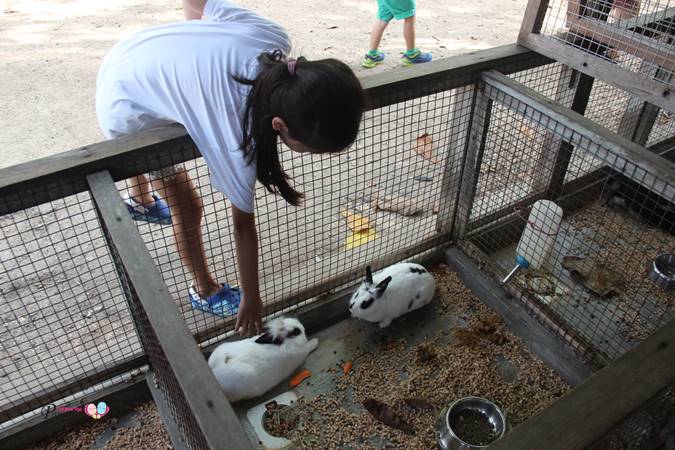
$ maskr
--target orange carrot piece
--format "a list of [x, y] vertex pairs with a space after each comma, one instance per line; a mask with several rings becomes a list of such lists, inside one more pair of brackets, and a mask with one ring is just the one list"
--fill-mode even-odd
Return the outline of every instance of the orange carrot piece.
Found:
[[344, 374], [348, 374], [351, 371], [353, 364], [351, 361], [348, 361], [344, 363], [342, 368]]
[[312, 375], [310, 371], [305, 369], [300, 372], [291, 378], [290, 382], [290, 386], [294, 388], [298, 386], [304, 380]]

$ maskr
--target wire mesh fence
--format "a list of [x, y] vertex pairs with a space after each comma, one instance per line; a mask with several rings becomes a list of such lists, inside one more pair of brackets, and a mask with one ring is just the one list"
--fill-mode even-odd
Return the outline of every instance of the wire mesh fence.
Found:
[[[587, 105], [584, 111], [578, 111], [596, 123], [626, 138], [643, 145], [652, 146], [673, 138], [675, 134], [675, 115], [659, 108], [630, 93], [616, 87], [600, 79], [595, 79], [588, 94]], [[579, 83], [580, 73], [562, 63], [554, 63], [525, 71], [513, 73], [510, 77], [567, 108], [571, 108]], [[523, 134], [531, 133], [526, 129], [522, 129]]]
[[537, 113], [526, 103], [487, 83], [481, 85], [481, 96], [488, 100], [477, 103], [489, 118], [489, 124], [482, 133], [483, 124], [474, 122], [472, 134], [482, 150], [476, 163], [475, 195], [464, 231], [465, 238], [478, 249], [497, 276], [504, 277], [517, 265], [516, 257], [521, 256], [530, 262], [529, 268], [519, 272], [507, 285], [521, 294], [553, 323], [560, 326], [590, 349], [588, 356], [606, 362], [615, 358], [675, 317], [675, 307], [672, 294], [662, 290], [649, 279], [649, 272], [654, 258], [675, 248], [672, 174], [664, 180], [624, 156], [613, 151], [602, 141], [589, 138], [550, 116]]
[[0, 316], [2, 320], [0, 370], [0, 421], [6, 426], [13, 417], [56, 402], [70, 395], [85, 393], [103, 380], [113, 377], [120, 378], [120, 366], [126, 366], [126, 371], [142, 362], [141, 349], [117, 280], [114, 267], [97, 222], [94, 208], [88, 193], [79, 193], [0, 217], [0, 288], [3, 300], [0, 304]]
[[553, 0], [548, 2], [548, 8], [541, 27], [541, 34], [565, 43], [585, 52], [593, 54], [616, 64], [620, 67], [667, 86], [672, 86], [673, 63], [674, 59], [672, 38], [675, 30], [673, 23], [675, 8], [671, 7], [670, 3], [657, 0]]
[[[325, 293], [327, 289], [361, 278], [361, 268], [405, 251], [418, 253], [439, 245], [438, 227], [443, 173], [461, 160], [462, 146], [460, 135], [466, 126], [471, 110], [462, 106], [472, 103], [472, 89], [443, 92], [406, 101], [367, 112], [357, 141], [348, 151], [336, 155], [313, 157], [293, 154], [289, 149], [281, 148], [282, 165], [305, 196], [304, 207], [296, 208], [260, 187], [256, 190], [256, 213], [258, 228], [261, 294], [268, 314], [279, 313], [314, 295]], [[195, 278], [186, 261], [179, 256], [173, 227], [138, 221], [139, 230], [191, 330], [202, 341], [232, 330], [234, 320], [192, 308], [188, 291]], [[218, 282], [238, 285], [234, 238], [228, 200], [210, 186], [208, 169], [202, 159], [185, 162], [184, 167], [203, 204], [202, 234], [208, 269]], [[117, 183], [122, 192], [130, 191], [136, 179]]]
[[[103, 386], [135, 377], [148, 360], [137, 335], [85, 181], [85, 174], [109, 168], [121, 194], [129, 193], [137, 175], [181, 164], [194, 186], [202, 208], [200, 224], [208, 269], [217, 281], [237, 285], [234, 239], [228, 200], [210, 186], [208, 169], [189, 139], [175, 130], [151, 130], [137, 142], [133, 136], [98, 145], [113, 156], [99, 157], [96, 146], [74, 152], [71, 165], [39, 166], [34, 178], [4, 177], [0, 205], [0, 264], [2, 369], [0, 380], [0, 433], [39, 415], [44, 405], [73, 403]], [[372, 109], [366, 113], [358, 139], [349, 151], [329, 157], [311, 158], [296, 155], [282, 147], [283, 166], [306, 197], [304, 208], [294, 208], [260, 188], [256, 192], [262, 298], [268, 315], [281, 314], [362, 277], [364, 265], [381, 266], [446, 245], [454, 206], [449, 194], [458, 184], [466, 129], [470, 117], [477, 71], [450, 66], [450, 70], [442, 68], [425, 83], [402, 82], [394, 88], [376, 85], [370, 99]], [[197, 342], [204, 345], [232, 330], [234, 320], [193, 309], [187, 294], [193, 279], [188, 260], [179, 258], [173, 226], [136, 221], [140, 234]], [[506, 72], [545, 63], [546, 59], [515, 48], [492, 52]], [[173, 204], [170, 193], [177, 187], [165, 182], [156, 192]], [[491, 62], [477, 58], [482, 66]]]

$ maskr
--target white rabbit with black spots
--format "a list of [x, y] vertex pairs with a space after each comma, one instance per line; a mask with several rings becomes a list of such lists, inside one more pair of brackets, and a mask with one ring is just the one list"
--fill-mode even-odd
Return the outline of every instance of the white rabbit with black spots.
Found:
[[307, 340], [304, 327], [297, 319], [287, 318], [278, 318], [266, 324], [261, 335], [239, 341], [223, 343], [216, 348], [208, 359], [208, 363], [225, 394], [230, 402], [258, 397], [277, 385], [292, 374], [318, 345], [318, 339]]
[[361, 319], [371, 322], [377, 322], [381, 328], [389, 326], [392, 320], [427, 304], [432, 300], [435, 290], [435, 279], [422, 265], [411, 263], [400, 263], [388, 267], [372, 275], [370, 265], [366, 270], [366, 280], [352, 296], [349, 303], [349, 309], [352, 316]]

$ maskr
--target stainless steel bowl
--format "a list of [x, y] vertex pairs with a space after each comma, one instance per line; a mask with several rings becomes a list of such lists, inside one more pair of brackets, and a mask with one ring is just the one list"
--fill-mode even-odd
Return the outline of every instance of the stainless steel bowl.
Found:
[[652, 264], [652, 267], [649, 275], [650, 279], [665, 291], [670, 292], [674, 290], [675, 286], [675, 255], [671, 254], [661, 254], [656, 257]]
[[469, 410], [474, 410], [479, 412], [486, 416], [498, 436], [495, 441], [502, 437], [505, 433], [507, 429], [507, 422], [505, 414], [493, 403], [488, 400], [478, 397], [465, 397], [454, 402], [443, 409], [439, 416], [437, 426], [437, 440], [440, 448], [444, 450], [462, 450], [483, 449], [488, 446], [474, 445], [463, 441], [457, 436], [451, 426], [455, 418], [464, 411]]

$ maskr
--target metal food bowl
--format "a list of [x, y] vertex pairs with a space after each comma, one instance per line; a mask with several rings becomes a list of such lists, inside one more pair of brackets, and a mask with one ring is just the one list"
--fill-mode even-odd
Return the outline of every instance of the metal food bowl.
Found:
[[649, 277], [653, 281], [661, 288], [667, 292], [673, 291], [675, 287], [675, 255], [671, 254], [662, 254], [657, 256], [653, 262]]
[[478, 397], [464, 397], [445, 407], [441, 412], [438, 419], [437, 428], [437, 440], [440, 448], [444, 450], [462, 450], [483, 449], [490, 445], [476, 445], [465, 442], [456, 435], [451, 425], [456, 417], [466, 410], [472, 410], [480, 412], [487, 417], [495, 432], [498, 436], [492, 443], [501, 438], [505, 433], [507, 429], [507, 422], [505, 414], [493, 403], [488, 400]]

